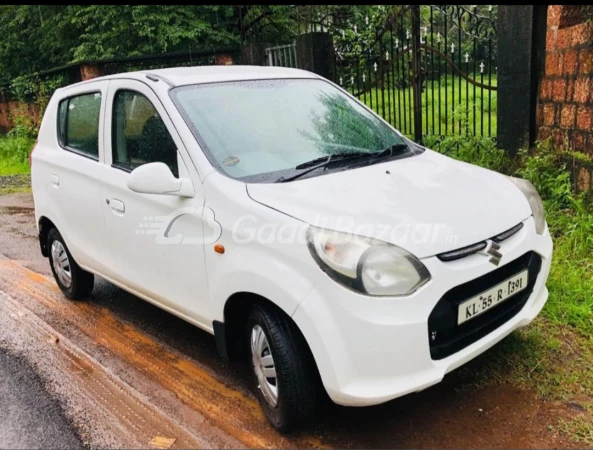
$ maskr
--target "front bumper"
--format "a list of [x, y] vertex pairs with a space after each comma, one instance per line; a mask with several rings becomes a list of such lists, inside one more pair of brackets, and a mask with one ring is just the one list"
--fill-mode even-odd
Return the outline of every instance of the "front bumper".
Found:
[[[491, 347], [513, 331], [529, 324], [539, 313], [547, 300], [548, 292], [545, 284], [551, 266], [552, 242], [547, 229], [544, 235], [536, 235], [533, 219], [529, 218], [519, 232], [501, 243], [502, 261], [498, 268], [489, 263], [487, 257], [477, 253], [455, 261], [444, 262], [433, 256], [422, 260], [432, 275], [432, 280], [412, 295], [404, 298], [380, 298], [361, 295], [342, 287], [326, 276], [316, 286], [299, 305], [292, 317], [303, 333], [313, 353], [325, 388], [334, 402], [349, 406], [364, 406], [382, 403], [409, 393], [422, 390], [441, 381], [445, 374], [464, 364]], [[440, 299], [455, 287], [484, 276], [517, 260], [531, 251], [541, 258], [541, 264], [530, 294], [513, 315], [478, 339], [446, 357], [432, 357], [429, 335], [429, 317]], [[503, 303], [492, 309], [501, 307]]]

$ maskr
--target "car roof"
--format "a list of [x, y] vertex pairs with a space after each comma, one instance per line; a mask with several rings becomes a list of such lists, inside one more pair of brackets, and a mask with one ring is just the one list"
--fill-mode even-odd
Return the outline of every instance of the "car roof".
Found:
[[64, 87], [64, 89], [96, 81], [114, 79], [138, 79], [144, 81], [148, 79], [155, 81], [161, 80], [171, 87], [218, 82], [287, 78], [319, 78], [316, 74], [304, 70], [280, 67], [236, 65], [220, 66], [180, 67], [121, 73], [112, 75], [103, 76]]

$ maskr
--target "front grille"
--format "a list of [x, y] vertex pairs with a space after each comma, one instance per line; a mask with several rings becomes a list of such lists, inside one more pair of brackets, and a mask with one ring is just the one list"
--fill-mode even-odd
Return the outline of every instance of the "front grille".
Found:
[[[487, 247], [487, 241], [482, 241], [477, 243], [450, 251], [435, 255], [442, 261], [447, 262], [463, 258], [480, 251]], [[491, 238], [495, 242], [499, 243], [515, 234], [523, 228], [524, 224], [521, 222], [515, 226]]]
[[[531, 294], [541, 267], [541, 257], [533, 252], [529, 252], [500, 268], [480, 277], [451, 289], [440, 299], [431, 313], [428, 320], [428, 335], [432, 360], [439, 360], [447, 357], [459, 351], [490, 333], [516, 315], [523, 307]], [[528, 283], [527, 288], [480, 315], [457, 326], [458, 310], [458, 305], [501, 282], [528, 268]]]

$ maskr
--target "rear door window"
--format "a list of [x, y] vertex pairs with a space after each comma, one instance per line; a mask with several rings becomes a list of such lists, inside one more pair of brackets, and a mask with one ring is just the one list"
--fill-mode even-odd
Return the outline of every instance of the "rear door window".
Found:
[[99, 124], [101, 105], [101, 94], [97, 92], [70, 97], [62, 100], [59, 106], [58, 123], [58, 136], [61, 146], [66, 149], [96, 159], [99, 157], [99, 144], [98, 140], [99, 132]]

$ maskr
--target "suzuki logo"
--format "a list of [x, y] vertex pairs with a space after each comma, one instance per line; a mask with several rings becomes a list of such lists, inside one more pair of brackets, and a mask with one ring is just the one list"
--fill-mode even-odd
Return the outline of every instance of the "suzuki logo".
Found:
[[481, 253], [485, 254], [486, 256], [490, 256], [489, 262], [496, 266], [498, 266], [503, 256], [500, 251], [500, 245], [493, 241], [488, 241], [488, 245]]

